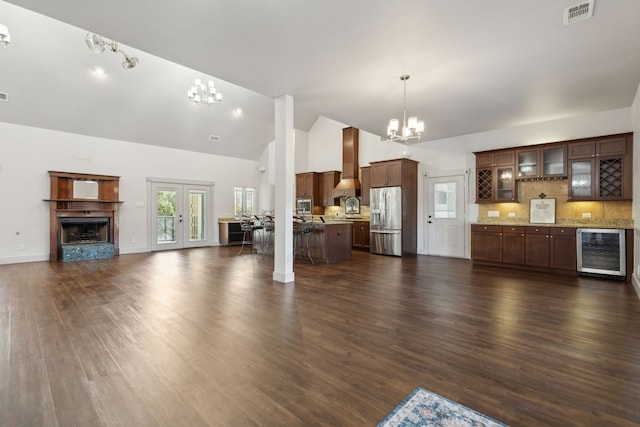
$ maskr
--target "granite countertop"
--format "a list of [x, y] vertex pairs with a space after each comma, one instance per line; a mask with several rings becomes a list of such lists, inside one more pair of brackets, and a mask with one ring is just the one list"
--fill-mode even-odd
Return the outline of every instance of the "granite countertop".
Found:
[[523, 226], [558, 227], [570, 227], [593, 228], [633, 229], [633, 220], [629, 219], [556, 219], [556, 223], [531, 223], [527, 220], [519, 219], [497, 218], [479, 218], [477, 221], [471, 224], [490, 225]]

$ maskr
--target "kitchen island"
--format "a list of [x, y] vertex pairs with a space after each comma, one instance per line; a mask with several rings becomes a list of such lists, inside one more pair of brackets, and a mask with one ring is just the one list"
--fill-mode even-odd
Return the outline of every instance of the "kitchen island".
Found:
[[350, 258], [352, 243], [352, 223], [348, 221], [340, 222], [339, 220], [325, 223], [312, 223], [312, 232], [309, 237], [310, 252], [311, 256], [315, 262], [331, 264], [346, 261]]

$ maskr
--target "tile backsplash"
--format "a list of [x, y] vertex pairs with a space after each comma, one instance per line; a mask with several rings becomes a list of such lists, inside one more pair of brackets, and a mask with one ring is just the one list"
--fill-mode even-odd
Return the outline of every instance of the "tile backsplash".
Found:
[[[530, 199], [538, 198], [541, 193], [545, 193], [547, 199], [556, 199], [556, 224], [595, 225], [625, 227], [632, 227], [632, 201], [601, 201], [579, 202], [568, 202], [568, 179], [559, 180], [518, 181], [518, 203], [501, 203], [479, 204], [477, 223], [529, 223]], [[497, 210], [498, 216], [494, 216]]]

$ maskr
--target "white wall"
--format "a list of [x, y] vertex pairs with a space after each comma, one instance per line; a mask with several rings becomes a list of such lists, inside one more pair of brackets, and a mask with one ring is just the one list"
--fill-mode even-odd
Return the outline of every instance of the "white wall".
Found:
[[[633, 131], [631, 108], [624, 108], [587, 115], [473, 134], [410, 145], [395, 143], [381, 143], [378, 136], [361, 131], [359, 141], [359, 166], [366, 166], [369, 162], [407, 157], [420, 162], [420, 179], [418, 185], [419, 220], [418, 225], [418, 253], [428, 253], [425, 246], [424, 189], [424, 174], [457, 170], [470, 170], [470, 188], [467, 206], [467, 220], [473, 223], [477, 217], [477, 206], [475, 202], [475, 158], [472, 152], [479, 151], [605, 135], [628, 132]], [[341, 160], [342, 128], [350, 126], [321, 116], [309, 132], [309, 146], [308, 171], [341, 170]], [[634, 187], [639, 190], [640, 185]]]
[[632, 213], [634, 225], [634, 260], [632, 280], [634, 286], [637, 294], [640, 298], [640, 168], [640, 149], [637, 149], [636, 140], [640, 134], [640, 85], [639, 85], [631, 110], [634, 135], [633, 168], [635, 172], [633, 175], [633, 196]]
[[[155, 177], [214, 182], [213, 207], [213, 244], [219, 243], [216, 218], [233, 213], [233, 186], [256, 186], [261, 181], [257, 162], [120, 141], [103, 139], [4, 123], [0, 123], [0, 231], [0, 263], [7, 263], [48, 260], [49, 244], [49, 205], [42, 200], [50, 197], [48, 170], [120, 176], [120, 199], [124, 201], [120, 209], [120, 250], [122, 254], [149, 250], [148, 234], [147, 177]], [[143, 203], [144, 207], [136, 207], [137, 202]]]

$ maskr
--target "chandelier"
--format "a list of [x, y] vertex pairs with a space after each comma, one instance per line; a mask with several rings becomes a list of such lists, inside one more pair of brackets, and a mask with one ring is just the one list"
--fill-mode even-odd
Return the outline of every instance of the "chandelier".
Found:
[[0, 46], [5, 47], [10, 43], [11, 39], [10, 40], [10, 35], [8, 29], [6, 25], [0, 24]]
[[139, 63], [139, 59], [135, 57], [131, 57], [121, 50], [115, 41], [106, 39], [101, 36], [92, 33], [88, 33], [85, 37], [85, 41], [90, 50], [96, 54], [103, 53], [107, 47], [114, 53], [120, 52], [124, 57], [124, 60], [121, 65], [126, 69], [132, 69]]
[[205, 84], [202, 80], [197, 78], [194, 85], [188, 90], [188, 98], [196, 104], [205, 104], [210, 106], [214, 104], [222, 103], [222, 94], [217, 92], [214, 85], [214, 81], [210, 80]]
[[398, 119], [391, 119], [387, 128], [387, 136], [382, 138], [383, 141], [401, 142], [406, 143], [412, 139], [420, 139], [421, 135], [424, 131], [424, 121], [418, 119], [414, 116], [407, 118], [406, 115], [406, 82], [410, 76], [408, 75], [403, 75], [399, 77], [404, 83], [404, 96], [402, 129], [399, 134], [399, 123]]

